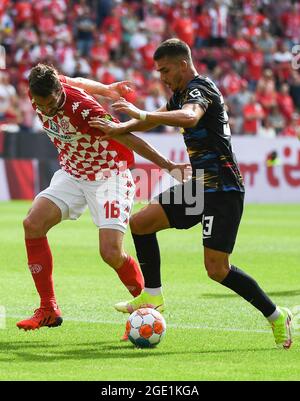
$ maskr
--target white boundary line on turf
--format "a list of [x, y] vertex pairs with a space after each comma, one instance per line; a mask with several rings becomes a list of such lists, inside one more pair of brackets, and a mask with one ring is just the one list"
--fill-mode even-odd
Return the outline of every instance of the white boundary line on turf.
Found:
[[[171, 323], [166, 325], [169, 327], [179, 329], [187, 329], [206, 330], [217, 331], [238, 332], [257, 333], [270, 334], [270, 330], [256, 329], [258, 330], [250, 329], [237, 328], [223, 327], [225, 328], [219, 327], [213, 327], [202, 325], [182, 324], [173, 324]], [[104, 324], [122, 324], [122, 323], [110, 320], [111, 321], [105, 320], [107, 321], [89, 319], [85, 319], [85, 320], [72, 317], [63, 317], [64, 321], [77, 322], [83, 323]], [[24, 316], [16, 315], [7, 315], [6, 318], [24, 318]], [[294, 332], [293, 335], [298, 337], [300, 334]]]

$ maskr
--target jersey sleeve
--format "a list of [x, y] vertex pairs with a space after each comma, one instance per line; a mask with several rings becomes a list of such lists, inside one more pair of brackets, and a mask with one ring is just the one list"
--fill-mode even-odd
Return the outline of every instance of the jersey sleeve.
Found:
[[191, 87], [187, 89], [185, 97], [182, 105], [187, 104], [199, 104], [204, 111], [204, 113], [212, 102], [211, 101], [208, 97], [202, 90], [197, 87]]

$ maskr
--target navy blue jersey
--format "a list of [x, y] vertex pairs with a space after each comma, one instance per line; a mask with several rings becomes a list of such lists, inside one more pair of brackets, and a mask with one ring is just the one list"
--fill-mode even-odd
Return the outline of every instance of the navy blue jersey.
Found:
[[234, 154], [231, 145], [231, 136], [230, 129], [222, 95], [216, 86], [208, 77], [197, 76], [189, 82], [186, 89], [181, 92], [175, 92], [167, 104], [167, 110], [177, 110], [182, 108], [184, 104], [194, 103], [199, 104], [205, 113], [196, 126], [192, 128], [184, 128], [183, 131], [184, 138], [193, 171], [193, 176], [197, 175], [195, 170], [200, 169], [204, 170], [204, 192], [229, 191], [233, 190], [244, 192], [244, 186], [242, 177]]

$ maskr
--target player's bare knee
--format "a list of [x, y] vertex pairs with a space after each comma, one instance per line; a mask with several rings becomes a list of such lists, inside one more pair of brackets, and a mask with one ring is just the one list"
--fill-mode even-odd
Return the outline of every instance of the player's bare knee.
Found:
[[122, 254], [119, 248], [117, 247], [112, 247], [106, 247], [100, 248], [100, 254], [104, 262], [108, 264], [110, 266], [116, 269], [121, 263], [122, 265]]
[[221, 282], [224, 280], [228, 273], [229, 269], [224, 265], [212, 260], [208, 261], [205, 261], [205, 267], [208, 275], [210, 279], [215, 280], [213, 281]]
[[129, 222], [131, 231], [133, 234], [140, 235], [144, 235], [145, 233], [145, 232], [142, 219], [138, 214], [131, 216], [131, 217]]
[[23, 226], [25, 234], [25, 236], [41, 236], [43, 233], [44, 235], [43, 228], [40, 223], [37, 223], [33, 221], [30, 217], [31, 216], [27, 216], [23, 221]]
[[223, 281], [222, 280], [222, 277], [218, 271], [212, 270], [207, 270], [208, 277], [214, 281], [219, 282]]

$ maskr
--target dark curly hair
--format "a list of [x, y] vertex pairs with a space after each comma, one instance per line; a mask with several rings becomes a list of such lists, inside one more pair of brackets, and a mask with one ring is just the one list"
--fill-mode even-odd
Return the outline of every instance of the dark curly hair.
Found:
[[32, 95], [38, 95], [36, 96], [46, 97], [54, 93], [58, 93], [61, 88], [61, 85], [58, 74], [57, 70], [52, 66], [44, 64], [39, 63], [34, 67], [31, 70], [28, 78], [30, 91]]

